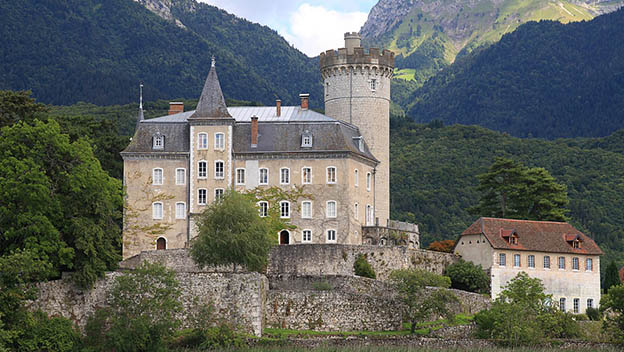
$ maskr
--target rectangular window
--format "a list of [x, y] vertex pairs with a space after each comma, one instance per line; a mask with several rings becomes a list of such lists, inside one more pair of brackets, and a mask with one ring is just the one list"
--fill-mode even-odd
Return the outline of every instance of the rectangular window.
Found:
[[312, 147], [312, 136], [310, 135], [303, 135], [302, 138], [302, 147]]
[[268, 214], [268, 202], [264, 201], [262, 201], [258, 203], [259, 209], [259, 216], [262, 217], [266, 217]]
[[198, 192], [198, 204], [201, 205], [206, 205], [207, 203], [207, 190], [205, 189], [199, 189]]
[[593, 260], [591, 258], [587, 258], [586, 261], [586, 271], [593, 271]]
[[198, 164], [198, 178], [207, 178], [207, 162], [205, 161], [199, 161]]
[[565, 257], [559, 257], [558, 259], [558, 263], [559, 269], [563, 270], [564, 268], [565, 270]]
[[356, 203], [354, 205], [354, 216], [356, 220], [359, 220], [359, 205], [360, 204]]
[[327, 242], [336, 242], [336, 230], [327, 230]]
[[268, 185], [268, 169], [264, 168], [260, 168], [262, 169], [259, 169], [259, 184], [262, 185]]
[[328, 167], [327, 170], [327, 176], [326, 180], [328, 184], [335, 184], [336, 182], [336, 168], [334, 167]]
[[281, 202], [280, 203], [280, 217], [283, 218], [290, 218], [290, 203], [287, 201], [283, 201]]
[[337, 205], [336, 201], [329, 201], [327, 202], [326, 213], [326, 217], [329, 218], [335, 218], [337, 215]]
[[365, 218], [367, 227], [368, 226], [373, 226], [373, 222], [374, 218], [373, 210], [371, 205], [367, 205], [366, 208], [366, 215], [365, 213], [366, 218]]
[[280, 171], [280, 184], [289, 184], [290, 182], [290, 170], [287, 168], [281, 168]]
[[153, 136], [153, 149], [164, 149], [164, 136], [157, 135], [159, 136]]
[[577, 257], [573, 257], [572, 260], [572, 268], [573, 270], [577, 270], [578, 272], [579, 268], [579, 258]]
[[576, 314], [580, 313], [579, 312], [580, 299], [578, 298], [574, 298], [573, 303], [573, 312]]
[[162, 185], [163, 183], [163, 169], [157, 168], [158, 169], [153, 169], [153, 185]]
[[550, 269], [551, 265], [550, 264], [550, 257], [548, 256], [544, 256], [544, 268], [546, 269]]
[[157, 203], [153, 203], [153, 219], [163, 219], [163, 204], [159, 202]]
[[303, 230], [302, 233], [302, 242], [311, 242], [312, 240], [311, 234], [311, 230]]
[[371, 79], [370, 82], [370, 89], [373, 91], [375, 91], [377, 87], [377, 80], [375, 79]]
[[245, 169], [239, 169], [236, 169], [236, 184], [239, 185], [244, 185], [245, 183]]
[[186, 217], [186, 204], [183, 202], [179, 202], [177, 203], [176, 204], [176, 219], [185, 219]]
[[521, 265], [521, 256], [519, 254], [515, 254], [514, 257], [514, 267], [520, 267]]
[[531, 268], [535, 268], [535, 256], [533, 255], [529, 255], [528, 258], [528, 267]]
[[208, 141], [208, 137], [206, 133], [199, 133], [198, 136], [198, 149], [207, 149]]
[[224, 140], [225, 135], [222, 133], [216, 133], [215, 136], [214, 148], [217, 150], [221, 150], [225, 149], [224, 146], [225, 143]]
[[565, 312], [566, 310], [566, 299], [564, 298], [560, 298], [559, 305], [560, 311]]
[[303, 201], [302, 204], [301, 213], [301, 217], [304, 218], [312, 218], [312, 202], [310, 201]]
[[506, 254], [502, 253], [500, 253], [499, 256], [499, 265], [502, 266], [506, 266]]
[[304, 167], [302, 170], [302, 184], [311, 184], [311, 179], [312, 173], [311, 168], [307, 167]]
[[587, 308], [593, 308], [593, 299], [589, 298], [588, 300], [587, 298]]
[[186, 171], [184, 168], [179, 168], [177, 169], [176, 170], [176, 185], [185, 185], [186, 179], [185, 181]]
[[371, 189], [371, 173], [367, 173], [366, 178], [366, 187], [367, 191], [370, 191]]
[[223, 179], [224, 177], [224, 162], [222, 161], [215, 161], [215, 176], [214, 174], [215, 179]]
[[221, 200], [223, 197], [224, 193], [224, 189], [215, 189], [215, 201]]
[[357, 187], [359, 186], [359, 178], [358, 171], [356, 168], [354, 171], [354, 186]]

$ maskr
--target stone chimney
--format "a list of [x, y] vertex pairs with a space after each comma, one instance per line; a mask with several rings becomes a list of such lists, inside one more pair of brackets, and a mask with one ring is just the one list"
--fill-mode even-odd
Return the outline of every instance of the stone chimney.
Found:
[[309, 104], [309, 94], [300, 94], [301, 104], [301, 110], [308, 110]]
[[256, 116], [252, 116], [251, 119], [251, 147], [253, 148], [257, 147], [258, 141], [258, 117]]
[[184, 112], [184, 102], [170, 102], [169, 105], [169, 110], [168, 114], [171, 115], [172, 115]]
[[278, 99], [276, 101], [276, 116], [279, 117], [281, 116], [281, 101], [282, 100]]
[[345, 47], [347, 50], [347, 54], [349, 55], [353, 55], [354, 53], [354, 48], [358, 48], [361, 47], [361, 37], [358, 32], [348, 32], [344, 34], [345, 43]]

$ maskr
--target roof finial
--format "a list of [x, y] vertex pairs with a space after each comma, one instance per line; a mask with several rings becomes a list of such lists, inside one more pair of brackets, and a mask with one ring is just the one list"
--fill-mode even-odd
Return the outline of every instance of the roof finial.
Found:
[[215, 67], [215, 57], [214, 54], [211, 58], [211, 67]]

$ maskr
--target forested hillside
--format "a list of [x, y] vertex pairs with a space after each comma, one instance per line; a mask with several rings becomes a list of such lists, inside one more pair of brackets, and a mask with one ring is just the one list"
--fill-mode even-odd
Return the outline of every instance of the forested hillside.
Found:
[[475, 124], [521, 137], [533, 136], [549, 139], [582, 136], [605, 136], [624, 126], [624, 48], [621, 44], [624, 40], [624, 9], [613, 13], [600, 16], [589, 22], [564, 24], [548, 21], [527, 23], [512, 33], [506, 35], [497, 43], [455, 62], [451, 67], [432, 78], [410, 98], [412, 106], [406, 114], [419, 122], [426, 122], [437, 118], [448, 123]]
[[594, 238], [601, 247], [609, 253], [606, 258], [613, 258], [624, 253], [624, 163], [621, 147], [624, 143], [624, 131], [609, 137], [592, 139], [572, 139], [549, 141], [541, 139], [521, 139], [480, 127], [456, 125], [444, 127], [438, 120], [427, 125], [395, 121], [391, 135], [391, 208], [393, 218], [419, 223], [424, 243], [442, 239], [453, 239], [475, 220], [475, 216], [469, 214], [466, 209], [478, 203], [479, 197], [476, 188], [478, 182], [477, 175], [486, 172], [496, 157], [507, 157], [531, 167], [544, 167], [561, 183], [566, 184], [568, 191], [571, 223]]
[[60, 105], [66, 105], [81, 101], [103, 105], [124, 104], [137, 100], [139, 82], [143, 81], [146, 100], [181, 98], [193, 99], [198, 97], [210, 66], [211, 56], [216, 56], [223, 91], [228, 97], [271, 103], [277, 96], [289, 104], [297, 103], [299, 93], [306, 92], [311, 93], [312, 106], [320, 107], [322, 88], [317, 63], [292, 47], [274, 31], [267, 27], [251, 23], [211, 6], [190, 0], [174, 0], [172, 12], [184, 22], [183, 26], [157, 16], [142, 5], [131, 0], [25, 0], [21, 1], [0, 2], [0, 58], [0, 89], [31, 89], [38, 101]]

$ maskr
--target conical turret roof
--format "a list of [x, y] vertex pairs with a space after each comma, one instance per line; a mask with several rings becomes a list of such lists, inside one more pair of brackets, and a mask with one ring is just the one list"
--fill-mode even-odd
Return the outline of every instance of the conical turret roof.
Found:
[[214, 59], [213, 59], [210, 71], [204, 85], [196, 110], [190, 118], [221, 119], [228, 118], [232, 118], [227, 109], [216, 71]]

